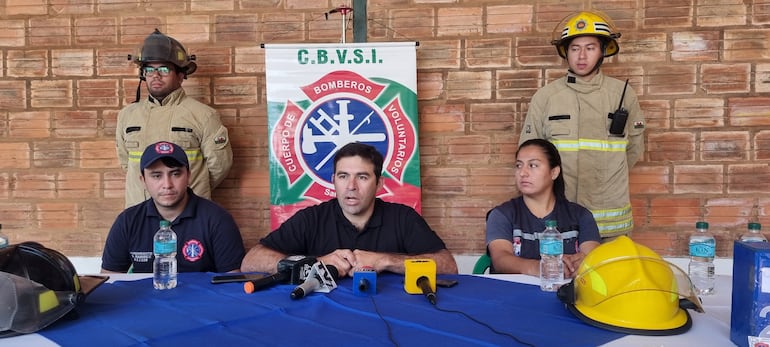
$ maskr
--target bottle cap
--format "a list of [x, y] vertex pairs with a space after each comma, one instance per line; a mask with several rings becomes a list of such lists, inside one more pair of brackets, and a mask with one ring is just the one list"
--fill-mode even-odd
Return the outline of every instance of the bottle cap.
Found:
[[751, 230], [761, 230], [761, 224], [756, 222], [750, 222], [752, 223], [748, 223], [748, 229]]
[[160, 227], [168, 227], [170, 226], [170, 222], [166, 220], [161, 220], [159, 224], [160, 224]]
[[696, 229], [708, 229], [709, 225], [707, 222], [699, 221], [700, 222], [696, 222]]
[[557, 221], [555, 220], [546, 220], [545, 223], [546, 227], [556, 227], [557, 225]]

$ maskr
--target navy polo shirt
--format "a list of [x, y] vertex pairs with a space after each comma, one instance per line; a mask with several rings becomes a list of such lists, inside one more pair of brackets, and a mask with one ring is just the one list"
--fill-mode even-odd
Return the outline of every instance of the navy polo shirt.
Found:
[[359, 232], [346, 218], [337, 200], [332, 199], [317, 205], [308, 207], [299, 211], [275, 230], [260, 241], [264, 246], [285, 254], [319, 257], [330, 253], [337, 249], [362, 250], [385, 253], [397, 253], [411, 255], [437, 252], [446, 248], [445, 244], [420, 215], [412, 208], [401, 204], [391, 203], [376, 199], [373, 214], [363, 230]]
[[[171, 227], [177, 235], [177, 250], [178, 272], [226, 272], [239, 269], [245, 253], [243, 242], [239, 229], [232, 216], [224, 208], [213, 202], [195, 195], [189, 187], [187, 191], [189, 199], [184, 211], [172, 222]], [[119, 214], [111, 228], [106, 241], [102, 258], [102, 268], [109, 271], [126, 272], [132, 264], [133, 271], [140, 273], [151, 273], [153, 268], [153, 236], [159, 228], [159, 224], [162, 219], [151, 198], [139, 204], [128, 208]]]

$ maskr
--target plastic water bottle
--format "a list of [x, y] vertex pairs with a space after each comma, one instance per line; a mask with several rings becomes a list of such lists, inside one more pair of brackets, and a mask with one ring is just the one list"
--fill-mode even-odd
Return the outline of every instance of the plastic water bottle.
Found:
[[177, 283], [177, 262], [176, 258], [177, 244], [177, 237], [175, 233], [170, 227], [170, 222], [165, 220], [161, 220], [159, 229], [154, 236], [153, 241], [153, 251], [154, 255], [153, 272], [153, 284], [155, 289], [171, 289], [176, 287]]
[[761, 232], [761, 224], [759, 223], [753, 222], [748, 224], [748, 228], [747, 232], [741, 235], [740, 241], [747, 242], [768, 242], [764, 235]]
[[562, 259], [563, 253], [563, 245], [562, 236], [557, 227], [557, 222], [554, 220], [548, 220], [545, 222], [546, 228], [539, 238], [540, 252], [540, 282], [541, 290], [546, 291], [556, 291], [563, 282], [564, 276]]
[[689, 276], [698, 294], [705, 295], [712, 294], [714, 290], [715, 276], [714, 260], [716, 244], [715, 238], [709, 232], [708, 228], [709, 226], [707, 222], [696, 222], [696, 232], [690, 236], [689, 243], [690, 262], [689, 265]]
[[0, 248], [4, 248], [8, 246], [9, 244], [9, 240], [7, 236], [3, 233], [2, 232], [2, 226], [0, 223]]

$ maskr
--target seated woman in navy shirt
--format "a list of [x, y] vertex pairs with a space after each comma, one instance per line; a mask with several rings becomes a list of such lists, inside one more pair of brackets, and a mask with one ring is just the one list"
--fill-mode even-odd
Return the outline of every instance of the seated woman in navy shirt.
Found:
[[590, 211], [583, 207], [566, 199], [564, 191], [564, 180], [561, 170], [561, 159], [557, 149], [552, 143], [542, 139], [531, 139], [521, 144], [516, 153], [515, 174], [516, 185], [521, 195], [502, 204], [489, 211], [486, 224], [486, 236], [487, 250], [492, 262], [492, 273], [518, 273], [539, 276], [539, 244], [537, 237], [545, 228], [545, 221], [551, 219], [556, 220], [564, 242], [564, 254], [563, 258], [565, 278], [573, 277], [583, 258], [601, 242], [597, 225]]

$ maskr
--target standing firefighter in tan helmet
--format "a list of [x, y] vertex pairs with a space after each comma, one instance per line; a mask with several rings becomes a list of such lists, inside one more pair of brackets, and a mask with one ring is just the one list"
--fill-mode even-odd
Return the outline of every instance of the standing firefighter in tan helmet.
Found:
[[[156, 29], [144, 41], [135, 54], [128, 57], [139, 67], [140, 84], [137, 88], [137, 100], [119, 112], [116, 133], [116, 143], [118, 158], [122, 167], [126, 173], [125, 204], [127, 208], [145, 200], [149, 197], [140, 180], [139, 160], [144, 149], [150, 144], [162, 141], [168, 141], [179, 145], [184, 149], [189, 159], [191, 175], [190, 186], [197, 195], [210, 199], [212, 190], [220, 184], [227, 175], [232, 165], [232, 151], [227, 128], [222, 124], [218, 114], [214, 109], [186, 95], [182, 85], [183, 80], [196, 71], [195, 55], [189, 55], [180, 42]], [[145, 81], [148, 94], [146, 98], [140, 99], [141, 83]]]
[[549, 83], [537, 91], [531, 100], [519, 140], [520, 144], [531, 138], [543, 138], [555, 144], [562, 158], [562, 170], [565, 180], [565, 191], [567, 199], [588, 208], [592, 213], [604, 241], [617, 236], [629, 234], [633, 229], [633, 221], [629, 189], [629, 171], [643, 155], [645, 121], [634, 89], [628, 83], [605, 75], [601, 68], [605, 58], [613, 56], [620, 51], [617, 39], [621, 36], [608, 16], [598, 11], [583, 11], [568, 16], [554, 28], [551, 42], [556, 48], [558, 54], [567, 62], [569, 69], [564, 76]]

